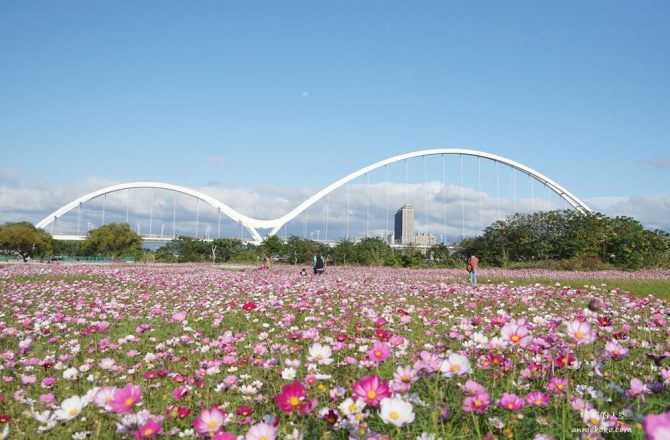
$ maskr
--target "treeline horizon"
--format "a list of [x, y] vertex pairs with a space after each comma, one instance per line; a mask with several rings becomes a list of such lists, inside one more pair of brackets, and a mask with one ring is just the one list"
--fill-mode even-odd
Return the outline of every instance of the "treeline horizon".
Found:
[[515, 214], [491, 224], [478, 236], [465, 239], [450, 246], [438, 244], [424, 250], [411, 245], [403, 248], [393, 248], [381, 238], [369, 237], [355, 242], [344, 240], [331, 247], [323, 243], [294, 236], [283, 240], [276, 236], [267, 237], [260, 245], [249, 244], [233, 238], [216, 239], [208, 242], [185, 236], [178, 237], [153, 251], [141, 248], [141, 237], [131, 230], [127, 224], [109, 224], [90, 231], [84, 241], [56, 241], [45, 231], [37, 229], [29, 223], [8, 223], [0, 227], [0, 252], [6, 255], [19, 255], [24, 258], [68, 256], [121, 258], [170, 263], [194, 262], [235, 263], [257, 263], [266, 257], [278, 262], [296, 265], [311, 265], [312, 257], [319, 250], [329, 264], [347, 265], [410, 267], [462, 267], [468, 255], [478, 255], [482, 266], [509, 268], [520, 267], [539, 267], [568, 270], [581, 269], [616, 269], [670, 268], [670, 234], [662, 230], [647, 230], [638, 221], [630, 217], [620, 216], [611, 218], [599, 213], [581, 213], [571, 210], [555, 210], [528, 214]]

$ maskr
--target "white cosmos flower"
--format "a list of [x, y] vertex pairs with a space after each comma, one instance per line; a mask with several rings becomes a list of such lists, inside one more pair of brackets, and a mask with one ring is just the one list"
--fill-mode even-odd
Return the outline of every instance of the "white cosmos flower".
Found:
[[440, 366], [440, 370], [444, 376], [449, 377], [456, 376], [454, 375], [461, 376], [466, 375], [470, 371], [471, 367], [470, 363], [467, 357], [463, 355], [456, 353], [452, 353], [442, 362]]
[[312, 362], [316, 362], [320, 365], [328, 365], [333, 362], [332, 355], [332, 351], [330, 345], [323, 345], [319, 343], [314, 343], [309, 349], [309, 354], [307, 357], [308, 360]]
[[362, 412], [365, 407], [365, 401], [361, 399], [355, 401], [351, 398], [347, 398], [338, 406], [338, 410], [346, 416], [350, 416], [358, 414]]
[[80, 414], [81, 410], [86, 406], [84, 401], [78, 396], [73, 396], [69, 398], [64, 400], [59, 408], [55, 412], [56, 419], [63, 421], [68, 421], [73, 419]]
[[283, 369], [281, 375], [282, 379], [291, 381], [295, 379], [296, 375], [296, 371], [293, 367], [288, 367]]
[[415, 417], [413, 410], [412, 404], [401, 399], [395, 398], [386, 398], [381, 401], [380, 408], [380, 416], [383, 421], [388, 424], [391, 424], [397, 427], [412, 423], [414, 421]]
[[71, 367], [70, 367], [63, 372], [63, 377], [64, 379], [73, 381], [77, 379], [79, 375], [79, 371], [77, 368]]

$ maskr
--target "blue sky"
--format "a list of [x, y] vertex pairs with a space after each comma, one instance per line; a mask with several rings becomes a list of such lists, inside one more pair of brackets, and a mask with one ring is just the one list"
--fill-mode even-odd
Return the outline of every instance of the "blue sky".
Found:
[[268, 187], [318, 189], [361, 167], [397, 154], [434, 147], [472, 148], [504, 156], [540, 171], [605, 213], [632, 215], [653, 226], [670, 226], [670, 56], [670, 3], [663, 1], [415, 1], [114, 1], [0, 1], [0, 201], [0, 222], [22, 217], [35, 222], [58, 206], [29, 205], [31, 189], [61, 204], [105, 184], [151, 179], [194, 188], [246, 188], [253, 192]]

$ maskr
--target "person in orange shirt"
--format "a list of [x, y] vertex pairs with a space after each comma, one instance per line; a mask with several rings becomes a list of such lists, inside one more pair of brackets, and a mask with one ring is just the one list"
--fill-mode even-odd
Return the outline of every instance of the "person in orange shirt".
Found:
[[470, 284], [473, 285], [477, 284], [477, 275], [479, 259], [474, 255], [472, 255], [467, 259], [467, 263], [469, 270], [470, 268]]

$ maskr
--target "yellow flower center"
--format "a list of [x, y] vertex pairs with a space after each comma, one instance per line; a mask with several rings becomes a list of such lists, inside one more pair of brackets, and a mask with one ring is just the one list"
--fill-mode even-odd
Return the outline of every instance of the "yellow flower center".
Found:
[[480, 400], [479, 399], [475, 399], [473, 403], [475, 407], [480, 407], [482, 404]]
[[323, 359], [323, 355], [321, 354], [317, 354], [316, 358], [317, 360], [321, 360]]
[[459, 371], [459, 366], [455, 364], [450, 367], [451, 372], [455, 372]]
[[397, 420], [399, 416], [399, 414], [397, 412], [393, 411], [391, 413], [390, 411], [389, 417], [393, 420]]
[[516, 335], [512, 335], [511, 338], [510, 338], [512, 342], [518, 342], [520, 338], [519, 337], [519, 336], [515, 334]]
[[348, 408], [350, 412], [353, 412], [357, 410], [357, 407], [355, 403], [353, 403], [348, 407], [350, 408]]
[[514, 407], [512, 403], [510, 403], [507, 405], [508, 409], [513, 409], [513, 407]]
[[133, 403], [134, 402], [132, 398], [128, 398], [124, 400], [124, 405], [127, 406], [131, 406]]
[[149, 436], [153, 434], [154, 432], [152, 428], [146, 428], [143, 432], [143, 433], [145, 436]]
[[217, 427], [217, 423], [213, 421], [209, 421], [207, 424], [208, 429], [209, 428], [213, 428]]
[[289, 402], [292, 407], [296, 407], [299, 403], [299, 399], [298, 398], [294, 396], [289, 399]]
[[535, 400], [534, 403], [534, 404], [539, 406], [542, 403], [540, 399], [539, 398]]
[[75, 415], [79, 412], [76, 411], [78, 410], [74, 408], [70, 410], [69, 409], [69, 414], [74, 416]]
[[367, 398], [371, 400], [375, 399], [376, 395], [376, 392], [371, 390], [367, 392]]
[[265, 437], [264, 435], [260, 437], [259, 440], [268, 440], [266, 436]]
[[382, 353], [378, 350], [376, 351], [375, 352], [375, 356], [377, 357], [381, 357], [382, 355]]
[[584, 336], [582, 332], [581, 331], [577, 331], [575, 334], [576, 339], [580, 339]]
[[404, 383], [408, 383], [412, 380], [411, 379], [409, 376], [405, 375], [403, 377], [402, 375], [401, 381]]

